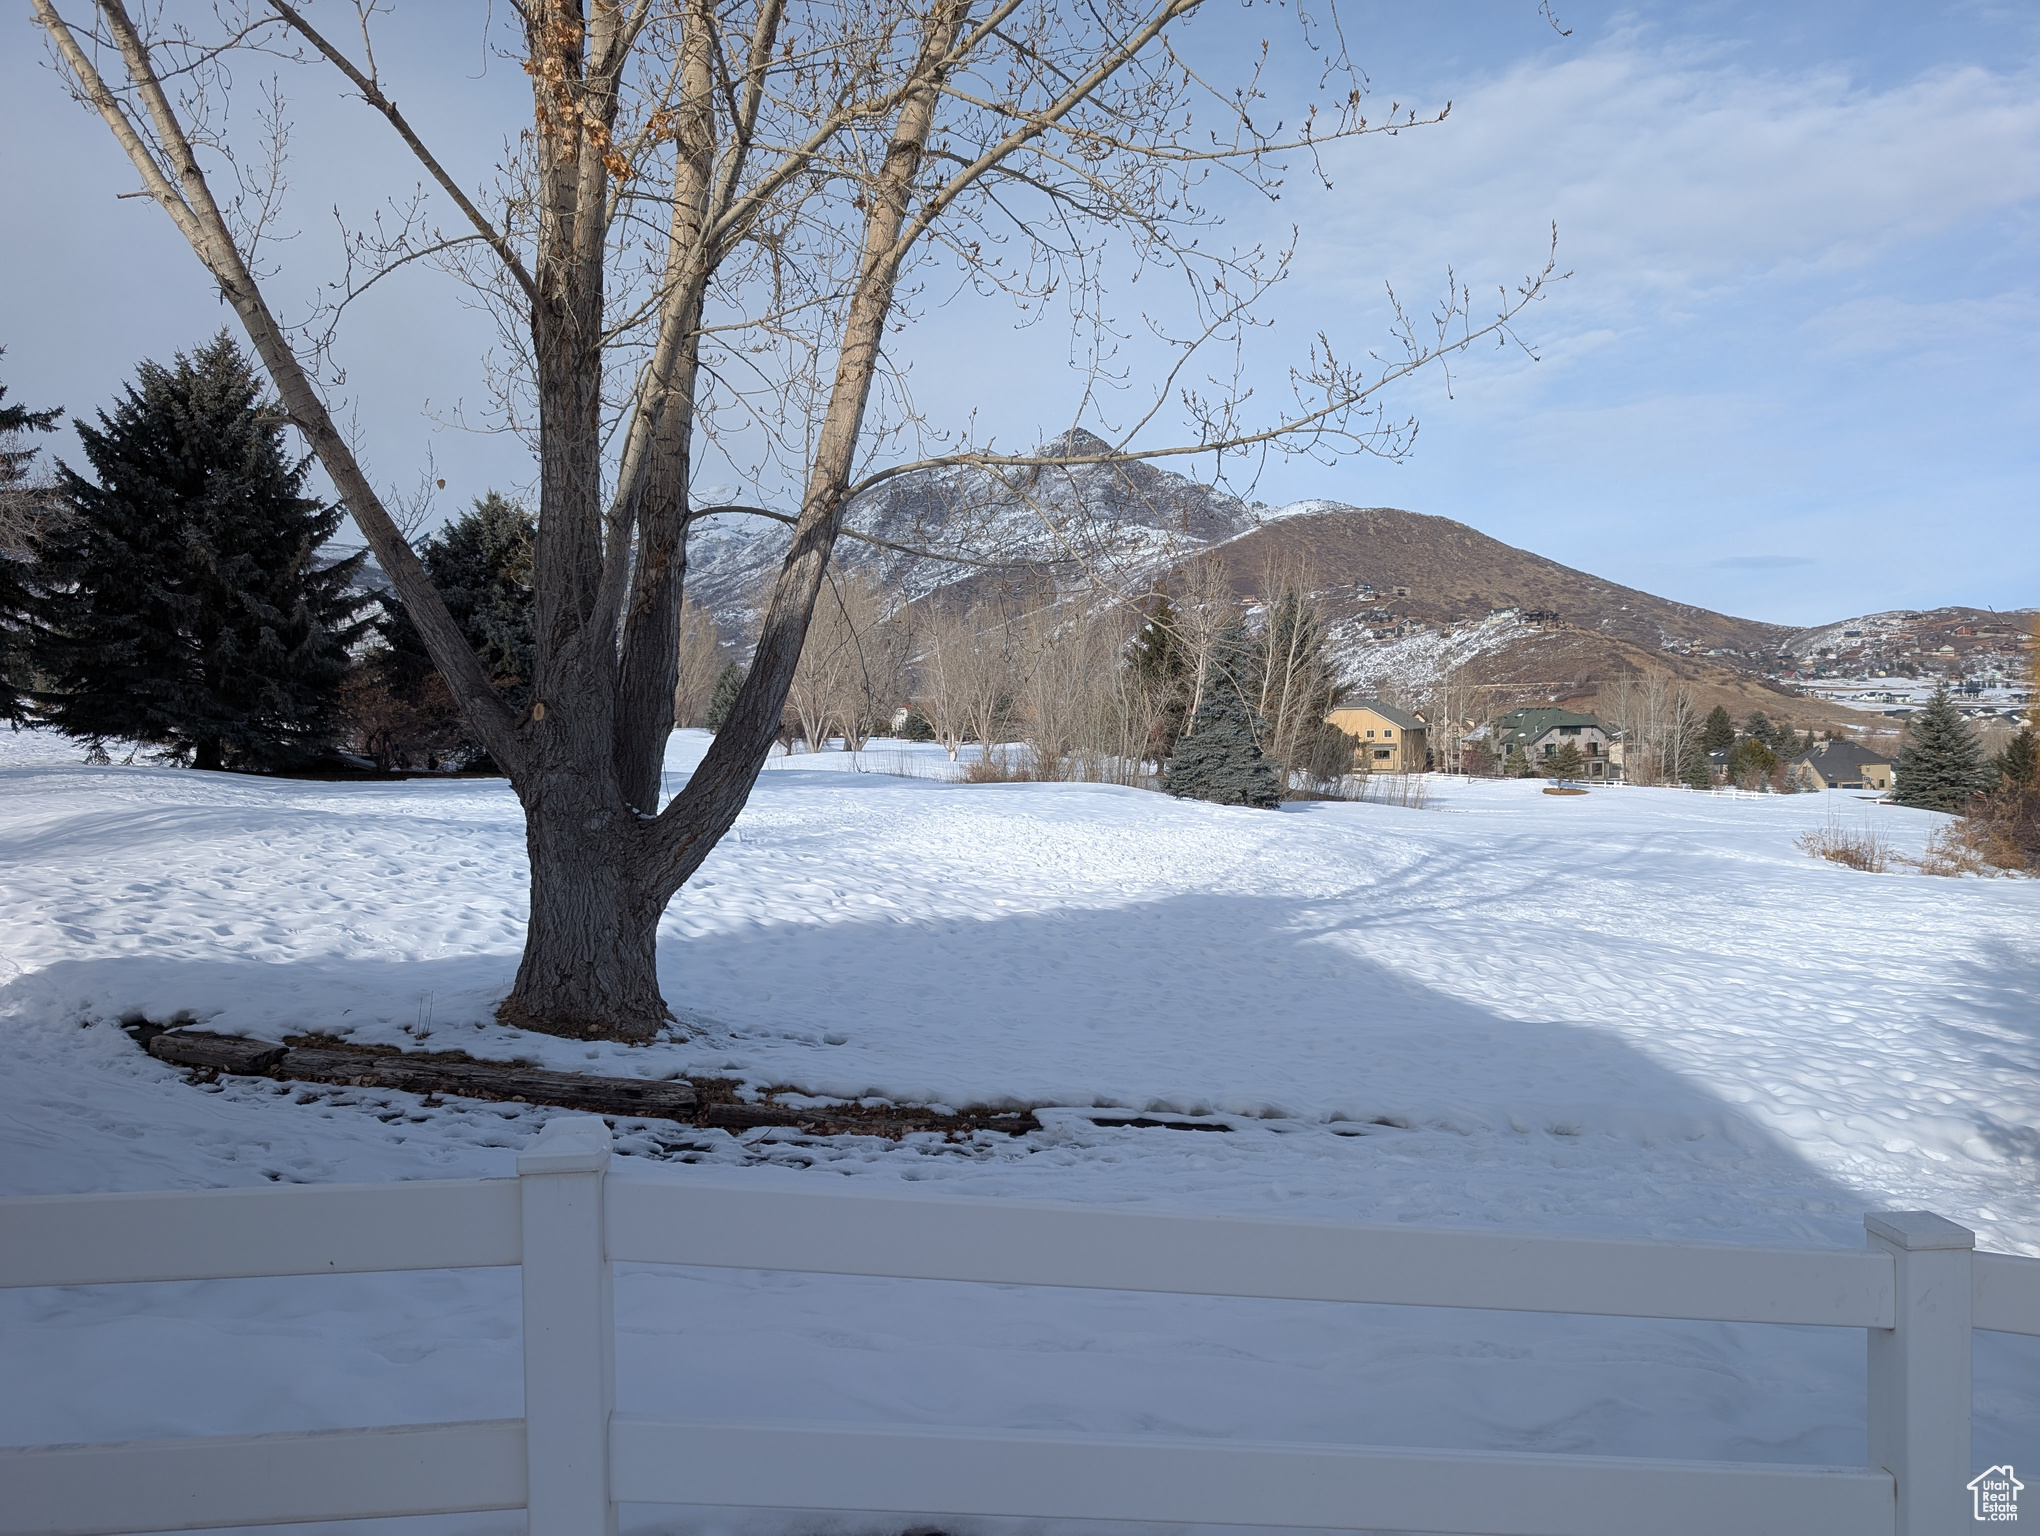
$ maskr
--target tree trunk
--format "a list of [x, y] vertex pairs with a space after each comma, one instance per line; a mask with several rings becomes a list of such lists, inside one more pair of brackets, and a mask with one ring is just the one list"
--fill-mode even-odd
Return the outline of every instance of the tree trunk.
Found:
[[670, 1017], [658, 988], [655, 935], [667, 897], [647, 876], [641, 855], [642, 837], [608, 773], [590, 773], [562, 763], [543, 770], [525, 794], [530, 880], [530, 914], [523, 956], [512, 990], [496, 1014], [503, 1024], [564, 1036], [644, 1041], [653, 1038]]
[[223, 767], [223, 752], [221, 740], [215, 737], [202, 738], [194, 744], [193, 768], [197, 770], [220, 771]]

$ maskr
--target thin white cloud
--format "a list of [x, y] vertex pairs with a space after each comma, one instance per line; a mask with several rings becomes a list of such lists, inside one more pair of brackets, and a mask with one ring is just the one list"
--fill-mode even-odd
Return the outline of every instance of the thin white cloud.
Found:
[[1563, 263], [1580, 270], [1568, 303], [1652, 296], [1661, 302], [1771, 272], [1853, 266], [1898, 241], [1948, 229], [2040, 195], [2040, 72], [1996, 73], [1974, 66], [1934, 71], [1885, 91], [1865, 90], [1836, 68], [1792, 74], [1757, 72], [1691, 44], [1648, 46], [1633, 33], [1558, 62], [1525, 62], [1466, 91], [1442, 126], [1353, 147], [1339, 156], [1338, 212], [1312, 222], [1312, 279], [1324, 282], [1335, 270], [1420, 272], [1456, 260], [1464, 271], [1514, 270], [1530, 255], [1547, 220], [1559, 222]]

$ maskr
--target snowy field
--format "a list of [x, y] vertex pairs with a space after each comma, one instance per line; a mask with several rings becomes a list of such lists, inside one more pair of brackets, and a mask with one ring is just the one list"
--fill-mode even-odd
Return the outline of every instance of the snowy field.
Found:
[[[1862, 874], [1807, 858], [1793, 837], [1829, 819], [1876, 826], [1912, 853], [1937, 819], [1847, 794], [1762, 797], [1621, 788], [1547, 798], [1535, 782], [1435, 780], [1426, 810], [1325, 802], [1248, 812], [1107, 786], [944, 784], [940, 751], [884, 742], [854, 765], [841, 754], [774, 760], [734, 833], [672, 907], [662, 930], [662, 984], [681, 1026], [640, 1050], [514, 1035], [484, 1022], [517, 963], [525, 879], [520, 815], [505, 784], [474, 780], [328, 785], [79, 763], [75, 744], [0, 732], [0, 1193], [39, 1193], [503, 1174], [551, 1110], [239, 1080], [201, 1090], [137, 1050], [117, 1020], [183, 1018], [270, 1038], [307, 1030], [633, 1075], [712, 1074], [820, 1096], [1041, 1106], [1042, 1132], [967, 1146], [617, 1123], [623, 1149], [682, 1179], [697, 1164], [771, 1181], [933, 1185], [948, 1192], [1372, 1222], [1860, 1247], [1865, 1209], [1926, 1207], [1977, 1229], [1983, 1248], [2040, 1255], [2040, 882]], [[647, 1268], [620, 1275], [621, 1408], [796, 1417], [1860, 1464], [1864, 1347], [1858, 1332], [1332, 1306]], [[0, 1444], [510, 1416], [520, 1411], [515, 1273], [478, 1272], [0, 1292]], [[2040, 1461], [2040, 1341], [1978, 1336], [1976, 1461]], [[634, 1530], [880, 1532], [875, 1524], [643, 1510]], [[1207, 1117], [1227, 1133], [1096, 1126], [1100, 1106]], [[424, 1531], [511, 1532], [521, 1516], [401, 1523]], [[676, 788], [707, 738], [681, 733], [668, 760]]]

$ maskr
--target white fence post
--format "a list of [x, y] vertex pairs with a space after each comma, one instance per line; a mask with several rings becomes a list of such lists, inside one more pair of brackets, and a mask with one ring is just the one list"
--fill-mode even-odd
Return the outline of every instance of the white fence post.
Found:
[[603, 1185], [612, 1150], [609, 1129], [597, 1116], [572, 1116], [553, 1119], [516, 1162], [522, 1197], [522, 1295], [529, 1536], [616, 1536], [616, 1509], [610, 1498], [609, 1431], [614, 1399], [614, 1332], [612, 1270], [607, 1256]]
[[1967, 1482], [1971, 1476], [1973, 1232], [1929, 1212], [1884, 1212], [1865, 1215], [1869, 1244], [1893, 1254], [1896, 1278], [1895, 1328], [1868, 1330], [1868, 1448], [1870, 1464], [1888, 1470], [1896, 1480], [1896, 1536], [1948, 1536], [1973, 1527]]

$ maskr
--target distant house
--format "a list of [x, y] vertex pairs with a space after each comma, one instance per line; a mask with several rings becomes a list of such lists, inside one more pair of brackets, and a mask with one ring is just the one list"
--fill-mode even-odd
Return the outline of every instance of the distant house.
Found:
[[1788, 770], [1801, 787], [1807, 789], [1843, 788], [1888, 791], [1892, 786], [1892, 768], [1890, 756], [1849, 741], [1827, 741], [1788, 761]]
[[1366, 699], [1343, 705], [1330, 712], [1328, 722], [1355, 739], [1354, 772], [1421, 772], [1428, 767], [1428, 726], [1422, 717], [1405, 712], [1378, 699]]
[[1610, 780], [1620, 775], [1611, 763], [1609, 734], [1597, 717], [1552, 707], [1534, 707], [1516, 710], [1500, 718], [1494, 726], [1495, 750], [1504, 762], [1513, 749], [1520, 746], [1534, 768], [1556, 757], [1567, 742], [1577, 746], [1582, 758], [1581, 778]]

